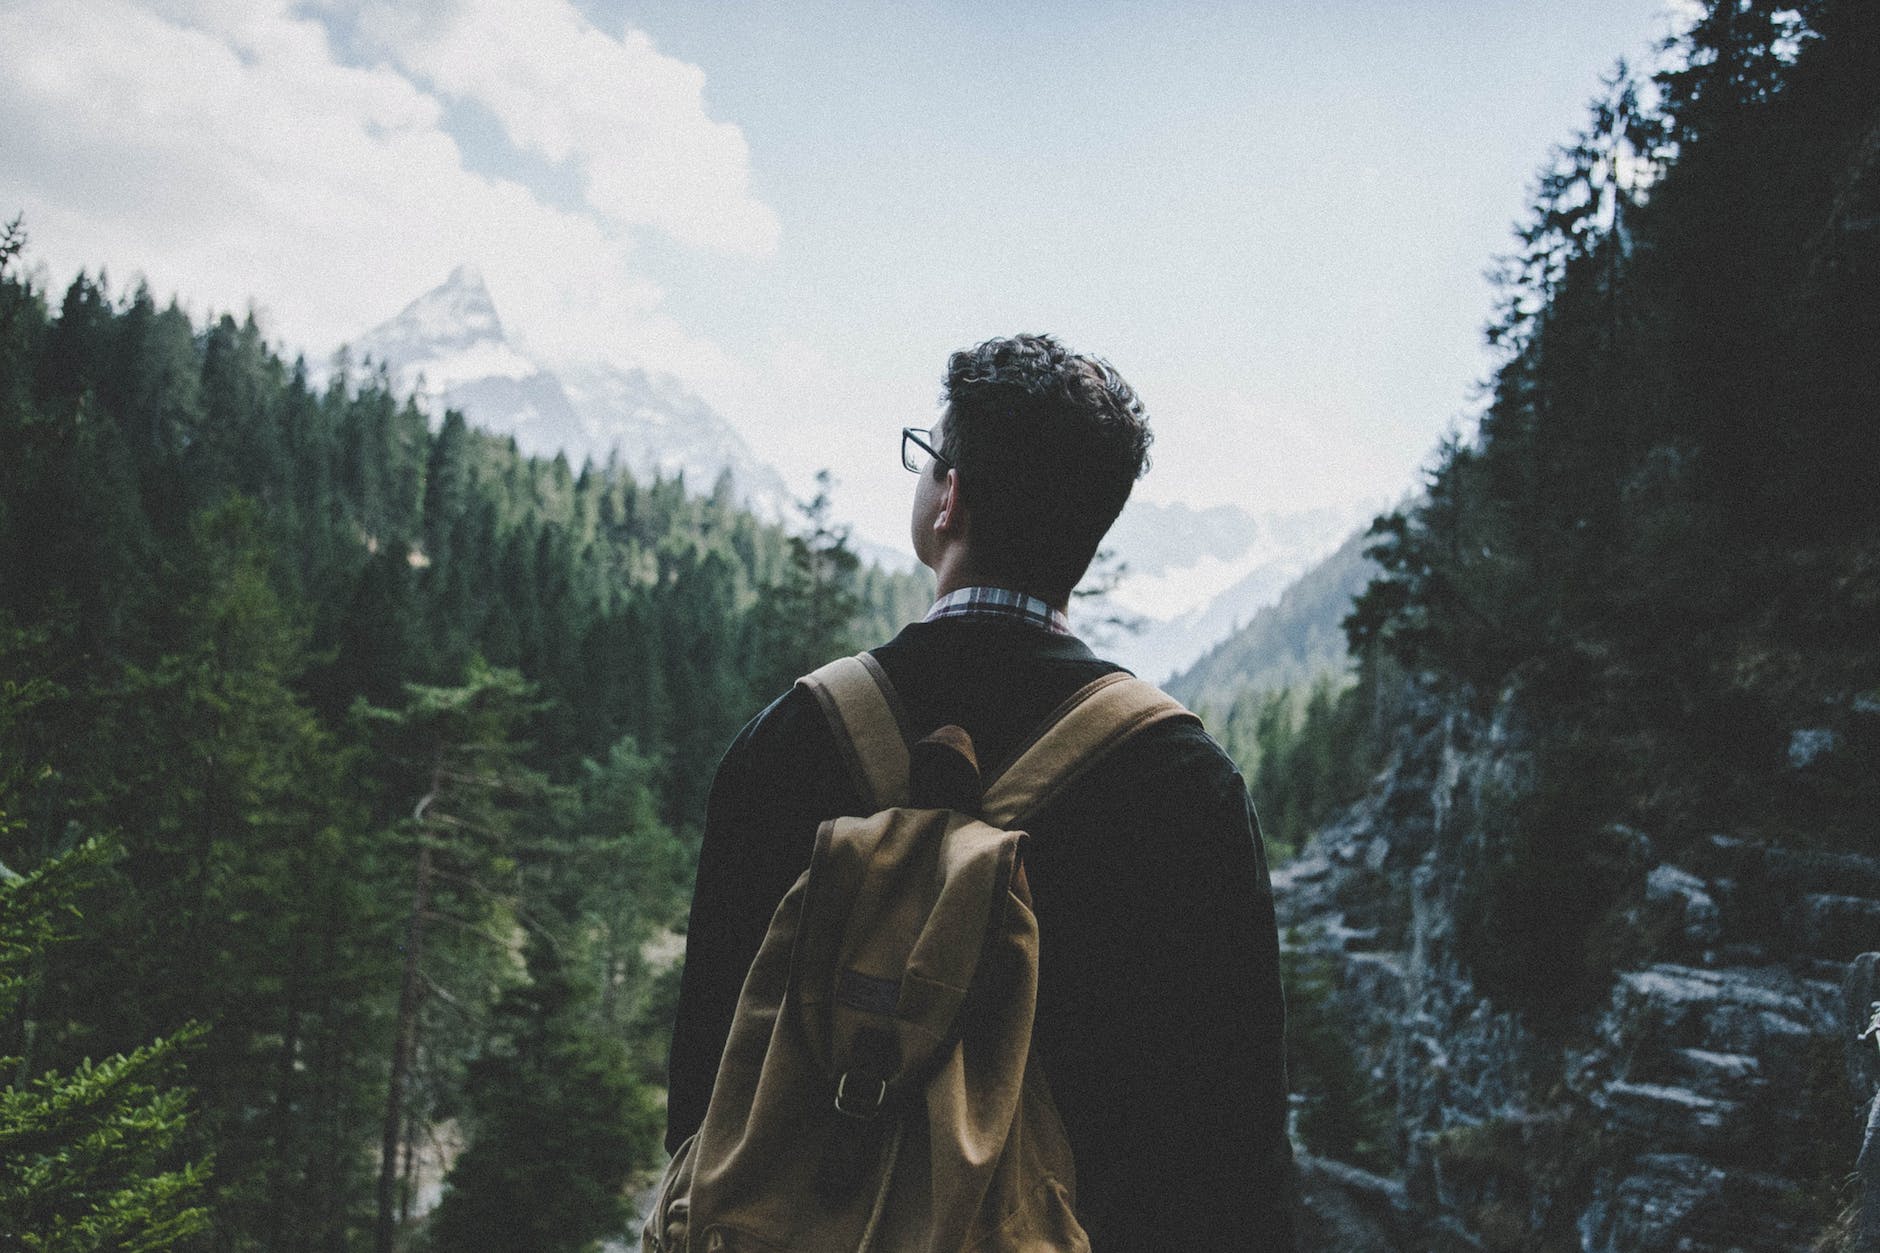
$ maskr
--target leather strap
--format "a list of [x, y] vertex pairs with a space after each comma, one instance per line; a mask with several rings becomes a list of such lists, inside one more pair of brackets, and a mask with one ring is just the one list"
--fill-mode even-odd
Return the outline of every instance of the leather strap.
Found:
[[[1064, 788], [1128, 738], [1161, 721], [1183, 718], [1199, 720], [1178, 702], [1151, 684], [1121, 671], [1097, 679], [1070, 696], [986, 788], [982, 809], [983, 819], [997, 827], [1011, 830], [1051, 801]], [[877, 661], [867, 652], [831, 662], [797, 681], [814, 694], [829, 720], [857, 788], [872, 811], [905, 803], [908, 788], [911, 735], [898, 696]]]
[[986, 822], [1007, 830], [1018, 826], [1125, 740], [1154, 724], [1173, 719], [1199, 720], [1181, 704], [1151, 684], [1121, 671], [1094, 680], [1067, 699], [1038, 735], [987, 787], [982, 810]]
[[869, 813], [905, 802], [909, 776], [909, 737], [898, 697], [878, 663], [868, 652], [832, 661], [797, 681], [814, 695], [836, 733], [839, 748]]

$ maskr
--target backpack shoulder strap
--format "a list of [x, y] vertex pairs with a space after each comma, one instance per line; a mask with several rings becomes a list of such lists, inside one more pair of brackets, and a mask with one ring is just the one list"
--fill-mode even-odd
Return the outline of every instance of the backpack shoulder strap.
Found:
[[1116, 672], [1093, 681], [1067, 699], [1033, 739], [987, 787], [983, 809], [986, 821], [998, 827], [1012, 828], [1043, 807], [1064, 788], [1128, 738], [1157, 723], [1173, 719], [1199, 720], [1177, 701], [1149, 683], [1124, 672]]
[[828, 720], [850, 773], [870, 813], [902, 803], [907, 793], [910, 759], [905, 716], [899, 698], [879, 663], [866, 651], [855, 656], [840, 658], [799, 679], [797, 684], [812, 693]]

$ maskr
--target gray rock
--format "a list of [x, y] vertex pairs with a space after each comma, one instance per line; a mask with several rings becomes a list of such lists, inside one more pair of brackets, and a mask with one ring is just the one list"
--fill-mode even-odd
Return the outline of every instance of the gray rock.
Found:
[[1614, 1080], [1594, 1093], [1593, 1103], [1607, 1114], [1612, 1125], [1644, 1133], [1659, 1142], [1698, 1148], [1715, 1143], [1726, 1124], [1741, 1108], [1739, 1103], [1705, 1096], [1685, 1087]]
[[1348, 1251], [1352, 1253], [1395, 1253], [1408, 1247], [1410, 1206], [1404, 1184], [1331, 1159], [1300, 1152], [1296, 1157], [1301, 1204], [1300, 1248]]
[[1794, 1217], [1785, 1203], [1791, 1184], [1781, 1177], [1757, 1171], [1727, 1170], [1693, 1153], [1650, 1153], [1638, 1157], [1627, 1174], [1600, 1171], [1593, 1202], [1582, 1211], [1580, 1226], [1582, 1249], [1590, 1253], [1732, 1253], [1743, 1250], [1807, 1252], [1813, 1245], [1813, 1233]]
[[1717, 903], [1706, 888], [1705, 881], [1690, 872], [1668, 864], [1661, 864], [1652, 868], [1646, 878], [1646, 897], [1649, 904], [1674, 912], [1684, 939], [1693, 946], [1703, 948], [1715, 945], [1723, 936], [1721, 916]]
[[1646, 1154], [1633, 1162], [1634, 1172], [1621, 1177], [1604, 1168], [1597, 1173], [1594, 1201], [1582, 1212], [1579, 1224], [1583, 1253], [1647, 1253], [1680, 1248], [1677, 1242], [1689, 1219], [1722, 1190], [1724, 1170], [1692, 1154]]
[[1880, 1008], [1880, 952], [1864, 952], [1848, 965], [1840, 990], [1840, 1019], [1848, 1028], [1844, 1041], [1847, 1072], [1853, 1095], [1863, 1100], [1880, 1088], [1880, 1031], [1864, 1035]]
[[1788, 747], [1788, 764], [1795, 769], [1806, 769], [1817, 764], [1837, 750], [1840, 743], [1840, 736], [1829, 728], [1801, 728], [1792, 732]]
[[[1518, 699], [1497, 701], [1491, 722], [1427, 693], [1416, 697], [1376, 785], [1273, 876], [1282, 924], [1335, 971], [1332, 999], [1359, 1068], [1396, 1118], [1400, 1159], [1387, 1183], [1335, 1163], [1314, 1172], [1321, 1249], [1437, 1250], [1521, 1247], [1521, 1228], [1594, 1251], [1807, 1250], [1820, 1233], [1808, 1190], [1818, 1185], [1823, 1110], [1816, 1097], [1824, 1045], [1850, 1021], [1849, 995], [1880, 1001], [1880, 989], [1847, 991], [1839, 978], [1851, 953], [1880, 946], [1869, 926], [1880, 918], [1880, 857], [1789, 848], [1724, 832], [1693, 843], [1616, 827], [1629, 882], [1594, 938], [1602, 951], [1628, 955], [1598, 1011], [1549, 1036], [1477, 991], [1456, 949], [1481, 869], [1508, 834], [1491, 828], [1486, 796], [1519, 790], [1533, 768]], [[1880, 1083], [1880, 1053], [1869, 1040], [1859, 1063]], [[1580, 955], [1561, 954], [1564, 975]]]
[[1833, 960], [1847, 960], [1880, 944], [1880, 900], [1826, 893], [1807, 895], [1800, 904], [1800, 939], [1807, 952]]
[[1758, 1058], [1747, 1054], [1721, 1053], [1695, 1048], [1679, 1048], [1671, 1054], [1671, 1064], [1692, 1088], [1713, 1096], [1740, 1094], [1750, 1086], [1760, 1084], [1762, 1064]]
[[1707, 879], [1737, 879], [1747, 888], [1791, 898], [1810, 893], [1846, 894], [1880, 900], [1880, 858], [1858, 854], [1781, 847], [1762, 842], [1719, 834], [1704, 839], [1696, 849], [1692, 868]]

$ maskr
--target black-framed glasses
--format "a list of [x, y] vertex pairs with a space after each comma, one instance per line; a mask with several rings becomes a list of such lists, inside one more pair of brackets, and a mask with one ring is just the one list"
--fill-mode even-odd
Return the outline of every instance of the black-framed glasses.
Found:
[[950, 470], [954, 464], [934, 448], [934, 437], [931, 428], [903, 427], [902, 432], [901, 454], [904, 467], [910, 472], [921, 473], [926, 467], [921, 458], [922, 454]]

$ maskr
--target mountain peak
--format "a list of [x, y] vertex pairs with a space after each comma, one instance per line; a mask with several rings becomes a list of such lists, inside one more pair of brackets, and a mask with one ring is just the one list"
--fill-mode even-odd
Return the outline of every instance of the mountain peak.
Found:
[[539, 367], [510, 345], [481, 272], [471, 263], [457, 265], [443, 283], [413, 300], [395, 317], [369, 331], [353, 346], [367, 357], [386, 366], [398, 387], [435, 397], [466, 381], [494, 377], [519, 381], [541, 372]]
[[398, 388], [418, 394], [435, 413], [454, 407], [481, 428], [515, 436], [525, 453], [549, 456], [562, 451], [574, 462], [585, 456], [603, 464], [616, 450], [636, 477], [684, 477], [694, 491], [707, 491], [725, 469], [730, 468], [742, 498], [762, 515], [775, 518], [784, 514], [791, 496], [777, 471], [756, 458], [735, 428], [676, 377], [599, 363], [546, 367], [509, 342], [479, 268], [463, 262], [439, 285], [410, 303], [399, 315], [367, 332], [354, 346], [367, 358], [385, 364]]
[[488, 300], [487, 287], [481, 271], [474, 263], [459, 263], [451, 272], [446, 281], [439, 290], [452, 289], [480, 294], [484, 300]]
[[482, 340], [501, 341], [506, 337], [482, 273], [474, 264], [463, 263], [454, 268], [444, 283], [412, 301], [390, 324], [400, 328], [402, 338], [437, 346], [445, 344], [460, 346]]

